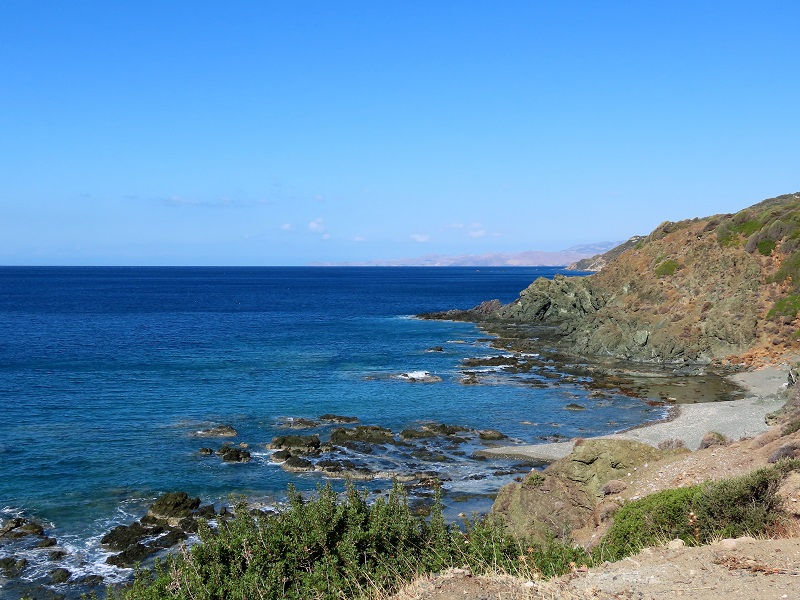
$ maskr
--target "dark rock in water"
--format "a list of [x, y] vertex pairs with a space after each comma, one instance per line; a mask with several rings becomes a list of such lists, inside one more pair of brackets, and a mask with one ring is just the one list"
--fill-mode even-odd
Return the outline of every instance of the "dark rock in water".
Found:
[[151, 506], [148, 512], [152, 516], [165, 519], [178, 517], [183, 518], [188, 516], [200, 506], [200, 498], [191, 498], [184, 492], [171, 492], [163, 495], [157, 499], [155, 503]]
[[157, 525], [150, 527], [145, 527], [139, 522], [134, 522], [129, 525], [120, 525], [115, 527], [101, 538], [100, 543], [106, 546], [110, 549], [120, 551], [136, 543], [140, 542], [144, 539], [162, 533], [164, 530], [163, 526]]
[[205, 505], [200, 507], [197, 511], [197, 517], [201, 518], [210, 519], [215, 516], [215, 510], [213, 505], [209, 504], [210, 505]]
[[74, 582], [79, 585], [93, 586], [97, 586], [103, 583], [104, 577], [100, 575], [95, 574], [92, 574], [81, 577]]
[[58, 568], [53, 570], [49, 572], [50, 578], [50, 583], [55, 585], [67, 582], [71, 577], [71, 572], [64, 568]]
[[479, 439], [487, 441], [493, 441], [505, 439], [508, 437], [506, 435], [497, 430], [491, 429], [488, 429], [479, 431]]
[[238, 435], [238, 433], [231, 425], [221, 425], [207, 429], [198, 431], [192, 434], [197, 437], [234, 437]]
[[477, 461], [486, 461], [487, 457], [477, 453], [474, 453], [469, 456], [470, 459]]
[[460, 382], [464, 385], [478, 385], [480, 382], [476, 374], [470, 372], [466, 372]]
[[275, 424], [279, 427], [291, 429], [309, 429], [318, 427], [321, 423], [309, 419], [301, 418], [289, 417], [280, 421]]
[[8, 533], [20, 527], [26, 523], [26, 520], [21, 518], [15, 518], [3, 523], [0, 527], [0, 538], [4, 537]]
[[69, 554], [64, 550], [58, 549], [60, 550], [52, 550], [49, 554], [49, 559], [52, 561], [57, 561], [61, 560]]
[[351, 417], [332, 414], [325, 414], [319, 417], [320, 422], [321, 421], [338, 424], [351, 424], [359, 422], [359, 419], [356, 417]]
[[411, 439], [428, 438], [435, 437], [436, 433], [426, 430], [405, 429], [401, 431], [400, 436], [404, 439]]
[[107, 558], [105, 563], [122, 568], [130, 567], [137, 563], [142, 561], [149, 556], [161, 549], [147, 546], [140, 543], [136, 543], [128, 547], [120, 553]]
[[432, 347], [427, 349], [426, 352], [444, 352], [444, 348], [441, 346], [434, 346]]
[[57, 592], [42, 585], [35, 584], [30, 586], [25, 586], [24, 591], [23, 598], [27, 600], [64, 600], [65, 596]]
[[271, 443], [266, 446], [270, 449], [281, 450], [287, 449], [305, 453], [309, 453], [317, 451], [320, 447], [321, 443], [318, 435], [290, 435], [286, 436], [280, 436], [274, 437]]
[[566, 411], [567, 410], [580, 411], [585, 410], [587, 409], [583, 406], [575, 403], [571, 403], [565, 406]]
[[288, 459], [292, 456], [291, 452], [288, 450], [278, 450], [270, 455], [270, 459], [274, 462], [280, 462], [284, 461]]
[[217, 451], [217, 452], [225, 462], [240, 462], [238, 463], [249, 462], [251, 459], [251, 455], [249, 451], [238, 448], [224, 446]]
[[439, 435], [452, 436], [461, 432], [470, 432], [469, 428], [461, 426], [451, 426], [451, 425], [432, 423], [434, 424], [426, 424], [422, 426], [423, 430], [429, 431]]
[[200, 448], [199, 453], [202, 456], [209, 456], [214, 454], [214, 450], [210, 448], [206, 447], [202, 447], [204, 448]]
[[[373, 454], [373, 446], [367, 443], [364, 443], [352, 441], [347, 441], [342, 444], [343, 447], [349, 450], [362, 454]], [[378, 446], [379, 448], [383, 448], [383, 446]]]
[[38, 523], [22, 518], [14, 518], [3, 525], [0, 529], [0, 538], [13, 539], [18, 539], [24, 537], [35, 535], [43, 535], [44, 531], [43, 526]]
[[34, 546], [37, 548], [45, 548], [52, 547], [57, 545], [57, 539], [50, 537], [45, 537]]
[[329, 474], [336, 474], [341, 473], [343, 469], [341, 463], [337, 461], [329, 460], [322, 460], [317, 462], [315, 466], [316, 469]]
[[337, 428], [332, 431], [330, 441], [333, 444], [342, 445], [348, 442], [357, 442], [377, 444], [391, 444], [395, 441], [393, 433], [388, 429], [376, 426], [364, 426], [360, 425], [353, 428]]
[[[186, 530], [176, 529], [172, 529], [152, 543], [150, 547], [154, 549], [164, 549], [169, 548], [177, 544], [187, 538], [187, 532], [196, 532], [197, 528], [197, 522], [193, 519], [186, 519], [180, 522]], [[183, 521], [189, 521], [186, 523]]]
[[15, 578], [21, 576], [23, 569], [28, 565], [27, 560], [23, 558], [19, 559], [12, 557], [8, 557], [4, 558], [0, 558], [0, 573], [1, 571], [6, 578]]
[[281, 466], [285, 469], [292, 472], [306, 472], [315, 470], [313, 464], [308, 460], [303, 458], [292, 456], [284, 462]]
[[420, 449], [415, 451], [411, 453], [413, 457], [426, 462], [449, 462], [453, 459], [442, 453], [435, 453], [424, 449]]

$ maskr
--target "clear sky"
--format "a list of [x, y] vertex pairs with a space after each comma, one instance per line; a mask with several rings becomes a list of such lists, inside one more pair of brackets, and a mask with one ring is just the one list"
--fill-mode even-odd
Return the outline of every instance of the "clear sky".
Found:
[[662, 221], [734, 211], [768, 197], [800, 190], [800, 1], [483, 1], [293, 0], [177, 1], [3, 0], [0, 17], [0, 264], [107, 265], [274, 265], [500, 251], [559, 250], [577, 243], [617, 240], [648, 232]]

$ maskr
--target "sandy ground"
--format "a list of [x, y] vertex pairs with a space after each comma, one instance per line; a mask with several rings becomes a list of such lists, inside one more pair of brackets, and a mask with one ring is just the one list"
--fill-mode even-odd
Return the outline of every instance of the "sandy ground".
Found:
[[[779, 395], [786, 385], [788, 368], [766, 367], [759, 370], [735, 374], [731, 378], [747, 390], [747, 396], [740, 400], [721, 402], [675, 405], [676, 417], [668, 421], [661, 421], [625, 432], [603, 437], [635, 440], [654, 446], [667, 439], [681, 439], [687, 448], [693, 450], [697, 449], [703, 436], [710, 431], [715, 431], [723, 434], [730, 439], [736, 440], [746, 437], [753, 437], [766, 431], [765, 416], [781, 407], [784, 401]], [[485, 449], [481, 453], [487, 455], [551, 462], [568, 455], [574, 446], [573, 441], [560, 443], [507, 446]]]

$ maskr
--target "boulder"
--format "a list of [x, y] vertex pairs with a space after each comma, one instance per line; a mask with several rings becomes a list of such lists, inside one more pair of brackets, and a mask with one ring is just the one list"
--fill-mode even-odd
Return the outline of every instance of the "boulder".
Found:
[[274, 437], [270, 444], [266, 445], [268, 449], [281, 450], [291, 450], [303, 453], [310, 453], [319, 450], [321, 443], [318, 435], [287, 435], [285, 436], [278, 436]]
[[139, 521], [126, 525], [120, 525], [115, 527], [101, 538], [100, 543], [112, 550], [121, 551], [128, 547], [154, 535], [158, 535], [164, 531], [164, 526], [157, 525], [150, 527], [145, 527]]
[[106, 563], [115, 566], [123, 568], [131, 567], [136, 564], [144, 560], [144, 559], [160, 550], [160, 548], [146, 546], [140, 543], [136, 543], [128, 547], [118, 554], [110, 556], [106, 559]]
[[342, 445], [348, 442], [357, 442], [373, 444], [391, 444], [395, 442], [394, 436], [391, 430], [377, 426], [366, 426], [360, 425], [353, 428], [337, 428], [332, 431], [330, 440], [331, 444]]
[[50, 583], [55, 585], [65, 583], [70, 579], [72, 575], [70, 571], [65, 568], [57, 568], [49, 572], [50, 578]]
[[505, 439], [508, 437], [506, 435], [497, 430], [491, 429], [487, 429], [478, 431], [480, 440], [489, 441], [495, 441]]
[[545, 470], [548, 474], [561, 476], [576, 483], [593, 496], [601, 495], [600, 490], [603, 484], [613, 479], [621, 479], [636, 467], [648, 462], [653, 462], [667, 455], [665, 452], [639, 442], [631, 440], [605, 439], [589, 439], [577, 444], [570, 455], [557, 461]]
[[310, 461], [303, 458], [292, 456], [284, 462], [281, 466], [288, 471], [293, 472], [308, 472], [314, 470], [314, 466]]
[[222, 446], [217, 452], [225, 462], [240, 462], [238, 463], [249, 462], [251, 459], [251, 455], [249, 451], [239, 448], [235, 448], [227, 446]]
[[148, 515], [155, 517], [157, 519], [181, 519], [191, 515], [193, 511], [197, 510], [200, 505], [200, 499], [196, 497], [191, 499], [185, 492], [171, 492], [163, 495], [157, 499], [148, 511]]
[[7, 578], [15, 578], [20, 576], [23, 570], [27, 565], [27, 560], [23, 558], [7, 557], [3, 558], [0, 558], [0, 572]]
[[574, 529], [583, 526], [591, 517], [595, 504], [595, 499], [575, 482], [556, 476], [541, 476], [541, 482], [537, 477], [537, 485], [513, 484], [506, 485], [500, 490], [492, 508], [492, 513], [503, 517], [510, 532], [520, 538], [537, 541], [544, 541], [553, 536], [560, 540]]

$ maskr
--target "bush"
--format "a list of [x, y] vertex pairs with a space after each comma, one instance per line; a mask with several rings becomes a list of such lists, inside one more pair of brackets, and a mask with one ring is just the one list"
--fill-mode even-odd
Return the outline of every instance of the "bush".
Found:
[[767, 317], [769, 319], [785, 317], [795, 318], [798, 312], [800, 312], [800, 294], [791, 294], [776, 301], [772, 309], [768, 312]]
[[672, 259], [665, 259], [660, 265], [655, 268], [655, 275], [659, 277], [672, 276], [680, 266], [678, 262]]
[[634, 553], [645, 547], [659, 544], [671, 539], [679, 538], [691, 545], [703, 544], [719, 537], [736, 537], [744, 535], [762, 535], [771, 533], [782, 517], [779, 507], [780, 502], [777, 491], [783, 479], [789, 471], [800, 468], [800, 460], [784, 460], [772, 467], [764, 468], [743, 476], [695, 486], [664, 491], [624, 505], [617, 513], [612, 525], [598, 550], [600, 560], [617, 560]]
[[776, 246], [776, 242], [772, 240], [763, 240], [758, 242], [757, 247], [759, 253], [765, 256], [768, 256], [772, 253]]
[[315, 498], [305, 500], [290, 487], [288, 508], [275, 515], [251, 515], [243, 502], [238, 505], [233, 520], [220, 522], [218, 532], [205, 525], [200, 530], [200, 543], [148, 571], [140, 571], [129, 589], [110, 590], [109, 597], [121, 600], [192, 599], [310, 598], [325, 599], [354, 598], [393, 592], [404, 582], [421, 574], [438, 572], [452, 566], [467, 566], [477, 573], [500, 570], [513, 575], [531, 576], [533, 572], [552, 576], [569, 571], [571, 562], [589, 562], [591, 557], [585, 551], [551, 541], [546, 544], [524, 547], [507, 533], [502, 522], [488, 517], [465, 522], [463, 530], [444, 522], [441, 503], [438, 497], [428, 521], [412, 515], [404, 488], [396, 484], [388, 497], [367, 505], [364, 494], [349, 486], [341, 501], [330, 486], [320, 487]]

